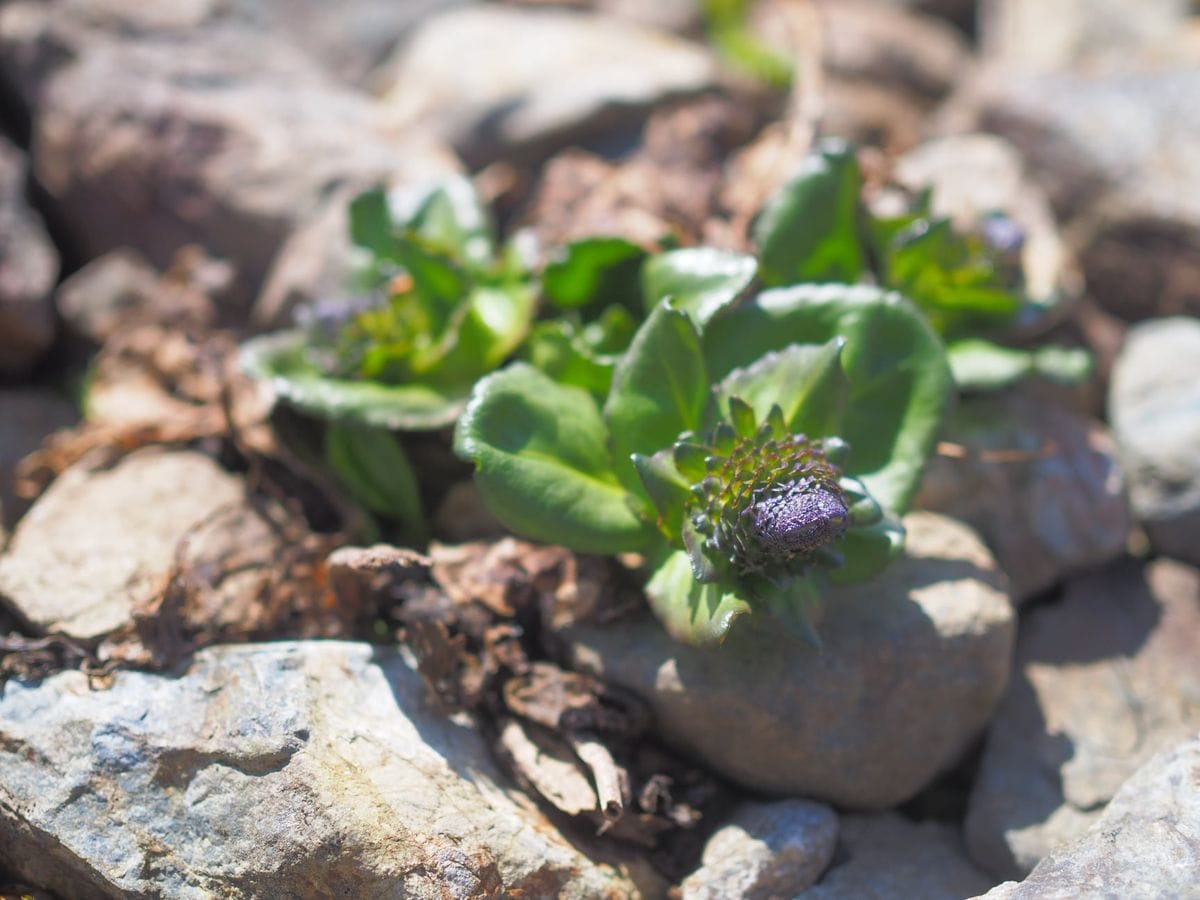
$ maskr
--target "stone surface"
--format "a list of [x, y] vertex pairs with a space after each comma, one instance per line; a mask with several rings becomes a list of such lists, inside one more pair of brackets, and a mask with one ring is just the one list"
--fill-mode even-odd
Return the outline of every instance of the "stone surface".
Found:
[[804, 800], [785, 800], [772, 803], [746, 802], [708, 839], [703, 852], [701, 866], [680, 884], [683, 900], [722, 900], [733, 897], [755, 900], [793, 896], [814, 884], [831, 861], [837, 841], [838, 818], [828, 806]]
[[920, 898], [924, 900], [957, 900], [986, 889], [993, 881], [972, 867], [963, 854], [960, 836], [948, 825], [931, 821], [916, 823], [890, 812], [874, 815], [849, 815], [841, 817], [838, 860], [817, 885], [797, 895], [804, 900], [894, 900], [898, 898]]
[[885, 808], [909, 798], [955, 759], [985, 723], [1007, 680], [1014, 630], [1013, 612], [993, 560], [977, 536], [965, 526], [929, 512], [907, 516], [908, 554], [873, 582], [829, 593], [818, 629], [824, 646], [820, 651], [765, 624], [757, 631], [751, 623], [735, 628], [723, 646], [705, 649], [676, 644], [651, 617], [604, 626], [574, 625], [561, 631], [571, 663], [642, 694], [653, 707], [661, 737], [743, 786], [769, 793], [798, 795], [855, 808]]
[[965, 829], [972, 859], [995, 875], [1010, 878], [1023, 876], [1054, 848], [1079, 836], [1094, 822], [1122, 783], [1148, 758], [1200, 729], [1200, 571], [1161, 559], [1144, 567], [1126, 560], [1072, 581], [1061, 602], [1031, 610], [1022, 620], [1012, 681], [994, 720], [969, 805]]
[[197, 12], [201, 26], [176, 22], [151, 29], [142, 23], [145, 13], [104, 14], [104, 4], [73, 19], [66, 15], [74, 0], [17, 7], [37, 26], [13, 36], [12, 13], [0, 19], [0, 44], [18, 58], [31, 47], [59, 46], [59, 54], [29, 78], [35, 106], [33, 152], [35, 172], [84, 259], [124, 245], [137, 247], [154, 265], [165, 269], [180, 246], [194, 242], [235, 264], [238, 273], [225, 296], [230, 318], [246, 310], [285, 238], [334, 192], [391, 178], [420, 177], [445, 169], [446, 152], [412, 132], [387, 131], [377, 120], [377, 107], [370, 97], [343, 86], [287, 42], [231, 18], [207, 19], [204, 10]]
[[151, 896], [232, 898], [342, 896], [367, 898], [515, 896], [612, 897], [636, 895], [635, 886], [611, 867], [591, 862], [563, 839], [541, 815], [505, 789], [477, 731], [460, 721], [447, 719], [425, 708], [420, 677], [396, 654], [358, 643], [313, 642], [214, 648], [201, 652], [179, 677], [119, 671], [108, 690], [91, 690], [84, 674], [65, 671], [36, 686], [8, 683], [0, 697], [0, 865], [67, 898]]
[[64, 472], [39, 499], [15, 530], [5, 555], [0, 558], [0, 592], [26, 621], [40, 629], [53, 629], [83, 639], [98, 637], [125, 624], [135, 608], [162, 589], [174, 563], [179, 542], [215, 514], [244, 505], [243, 480], [222, 470], [210, 457], [191, 451], [173, 452], [150, 448], [129, 455], [110, 468], [92, 468], [86, 459]]
[[90, 262], [64, 280], [55, 293], [55, 304], [62, 318], [73, 332], [101, 344], [117, 331], [126, 317], [138, 314], [152, 305], [158, 292], [160, 273], [132, 248], [120, 248]]
[[480, 4], [429, 18], [384, 67], [380, 76], [386, 121], [397, 130], [424, 130], [450, 141], [471, 166], [523, 151], [540, 152], [637, 124], [652, 106], [671, 97], [697, 93], [716, 85], [717, 66], [701, 46], [617, 19], [562, 9], [526, 9]]
[[0, 526], [12, 527], [29, 506], [29, 502], [15, 495], [13, 481], [15, 466], [22, 458], [36, 450], [48, 435], [77, 421], [78, 415], [74, 404], [65, 396], [49, 388], [33, 387], [0, 388], [0, 496]]
[[945, 428], [945, 440], [964, 448], [961, 456], [936, 455], [929, 463], [916, 504], [959, 518], [979, 530], [1009, 577], [1013, 599], [1020, 602], [1059, 582], [1069, 573], [1109, 561], [1124, 552], [1132, 522], [1114, 442], [1102, 426], [1074, 409], [1059, 393], [1027, 383], [1000, 393], [964, 397]]
[[1175, 317], [1145, 322], [1130, 329], [1113, 370], [1107, 406], [1129, 486], [1130, 498], [1134, 513], [1145, 529], [1156, 551], [1200, 565], [1200, 423], [1200, 318]]
[[933, 211], [938, 215], [951, 217], [958, 228], [975, 227], [982, 216], [999, 210], [1012, 218], [1023, 230], [1022, 264], [1026, 296], [1043, 304], [1077, 296], [1081, 288], [1078, 274], [1061, 237], [1044, 191], [1031, 180], [1014, 145], [995, 135], [971, 134], [934, 139], [913, 149], [896, 162], [895, 178], [911, 191], [931, 187]]
[[1152, 758], [1125, 783], [1096, 823], [1079, 839], [1054, 851], [1021, 883], [1006, 882], [983, 896], [991, 900], [1055, 900], [1059, 898], [1100, 897], [1173, 900], [1200, 897], [1200, 737], [1195, 737]]
[[27, 204], [24, 196], [26, 169], [24, 156], [0, 134], [0, 373], [21, 371], [31, 366], [53, 342], [55, 331], [54, 314], [50, 297], [59, 269], [58, 253], [44, 229], [40, 216]]

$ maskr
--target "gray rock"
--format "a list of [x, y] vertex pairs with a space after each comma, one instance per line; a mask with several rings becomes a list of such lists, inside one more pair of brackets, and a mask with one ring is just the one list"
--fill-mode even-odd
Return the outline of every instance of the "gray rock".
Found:
[[825, 805], [803, 800], [785, 800], [772, 803], [746, 802], [736, 810], [731, 819], [711, 836], [705, 845], [700, 868], [687, 877], [680, 886], [683, 900], [722, 900], [733, 897], [755, 900], [793, 896], [814, 884], [831, 861], [837, 841], [838, 821], [835, 812]]
[[34, 687], [9, 682], [0, 697], [0, 863], [21, 878], [46, 886], [65, 898], [151, 896], [434, 898], [519, 895], [534, 897], [638, 896], [636, 887], [611, 867], [591, 862], [563, 839], [537, 811], [506, 789], [476, 730], [426, 709], [418, 673], [396, 654], [353, 643], [313, 642], [214, 648], [201, 652], [179, 677], [120, 671], [107, 690], [92, 690], [81, 672], [63, 672]]
[[52, 343], [55, 335], [54, 313], [50, 297], [59, 269], [58, 253], [45, 231], [40, 216], [26, 203], [24, 195], [26, 171], [24, 156], [0, 134], [0, 372], [18, 372], [29, 368]]
[[660, 736], [739, 784], [769, 793], [799, 795], [854, 808], [885, 808], [909, 798], [954, 760], [985, 723], [1007, 680], [1014, 629], [1013, 612], [992, 558], [975, 534], [959, 523], [928, 512], [907, 516], [908, 553], [876, 581], [830, 593], [818, 629], [825, 647], [820, 651], [771, 627], [738, 627], [719, 648], [702, 649], [675, 643], [652, 617], [605, 626], [573, 625], [562, 630], [571, 664], [634, 690], [652, 705]]
[[13, 527], [29, 505], [28, 501], [15, 495], [13, 481], [16, 464], [27, 455], [38, 449], [44, 439], [57, 430], [73, 425], [79, 418], [75, 405], [65, 396], [51, 389], [36, 387], [2, 388], [0, 391], [0, 459], [0, 506], [3, 510], [0, 520], [0, 526]]
[[1032, 181], [1016, 148], [1003, 138], [985, 134], [965, 134], [927, 141], [896, 161], [895, 176], [898, 182], [912, 190], [931, 188], [934, 213], [950, 217], [961, 229], [976, 226], [983, 215], [999, 211], [1011, 217], [1023, 230], [1022, 263], [1025, 295], [1046, 306], [1077, 297], [1081, 289], [1079, 274], [1065, 246], [1044, 191]]
[[127, 317], [142, 314], [154, 304], [158, 292], [160, 273], [132, 248], [120, 248], [88, 263], [62, 282], [55, 294], [55, 304], [62, 318], [73, 332], [101, 344], [115, 333]]
[[108, 469], [86, 459], [61, 474], [19, 524], [0, 563], [0, 592], [24, 620], [39, 629], [58, 630], [76, 638], [93, 639], [126, 624], [133, 610], [161, 590], [173, 566], [180, 541], [216, 514], [245, 506], [243, 480], [222, 470], [211, 458], [193, 451], [173, 452], [150, 448], [135, 452]]
[[524, 151], [542, 152], [640, 122], [651, 107], [669, 98], [697, 93], [716, 85], [717, 67], [703, 47], [614, 18], [558, 9], [526, 9], [480, 4], [431, 17], [381, 70], [380, 85], [386, 121], [397, 131], [424, 130], [451, 142], [470, 166]]
[[200, 10], [202, 26], [141, 27], [138, 17], [103, 15], [101, 8], [72, 21], [64, 12], [74, 0], [40, 4], [41, 29], [15, 35], [6, 30], [14, 16], [0, 18], [0, 45], [19, 57], [22, 50], [47, 44], [61, 48], [54, 67], [28, 77], [35, 100], [33, 151], [35, 172], [84, 257], [93, 258], [119, 246], [136, 246], [154, 265], [164, 269], [180, 247], [193, 242], [236, 265], [237, 277], [226, 293], [227, 319], [242, 314], [255, 296], [284, 240], [335, 192], [427, 171], [447, 153], [418, 134], [384, 129], [373, 100], [342, 85], [286, 42], [231, 18], [208, 21]]
[[1072, 581], [1060, 603], [1031, 610], [1022, 620], [1012, 681], [993, 722], [966, 818], [966, 835], [972, 859], [1001, 878], [1022, 877], [1058, 846], [1080, 836], [1097, 818], [1123, 782], [1150, 757], [1200, 729], [1200, 571], [1162, 559], [1143, 568], [1127, 560]]
[[1200, 565], [1200, 438], [1200, 318], [1176, 317], [1145, 322], [1130, 329], [1114, 367], [1109, 392], [1109, 413], [1129, 485], [1130, 499], [1135, 515], [1143, 525], [1156, 551]]
[[1192, 900], [1200, 896], [1200, 738], [1193, 738], [1152, 758], [1124, 784], [1096, 823], [1079, 839], [1050, 853], [1022, 883], [1006, 882], [983, 896], [991, 900], [1056, 900], [1080, 897], [1128, 898], [1134, 900]]
[[1067, 574], [1112, 560], [1123, 553], [1132, 523], [1115, 445], [1105, 429], [1076, 410], [1057, 392], [1027, 383], [1001, 393], [964, 397], [945, 429], [946, 440], [963, 448], [963, 456], [935, 456], [928, 465], [916, 504], [959, 518], [980, 531], [1010, 579], [1013, 600], [1020, 602], [1061, 581]]
[[804, 900], [894, 900], [898, 898], [919, 898], [923, 900], [957, 900], [986, 889], [993, 882], [973, 867], [963, 854], [960, 836], [948, 825], [931, 821], [916, 823], [889, 812], [875, 815], [848, 815], [842, 817], [839, 844], [840, 862], [836, 862], [817, 885], [797, 895]]

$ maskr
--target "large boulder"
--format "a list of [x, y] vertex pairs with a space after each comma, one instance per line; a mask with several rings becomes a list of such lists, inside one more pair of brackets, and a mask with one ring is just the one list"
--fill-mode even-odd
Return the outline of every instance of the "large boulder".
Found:
[[653, 707], [659, 732], [665, 740], [743, 786], [763, 792], [804, 796], [848, 807], [885, 808], [909, 798], [955, 760], [986, 723], [1008, 677], [1015, 617], [994, 561], [977, 536], [965, 526], [932, 513], [916, 513], [904, 520], [909, 532], [907, 554], [875, 581], [829, 593], [819, 630], [824, 647], [819, 650], [774, 628], [736, 627], [722, 647], [698, 648], [677, 643], [650, 617], [604, 625], [573, 624], [560, 632], [571, 666], [600, 675], [643, 696]]
[[0, 867], [69, 898], [160, 896], [284, 897], [351, 896], [358, 898], [511, 896], [548, 897], [638, 896], [637, 886], [611, 866], [592, 862], [556, 832], [543, 815], [508, 791], [476, 729], [426, 708], [421, 679], [411, 665], [395, 653], [353, 643], [303, 642], [208, 649], [176, 677], [125, 671], [114, 674], [111, 686], [97, 691], [81, 672], [62, 672], [35, 686], [9, 682], [0, 696]]
[[993, 722], [969, 805], [966, 826], [967, 844], [976, 863], [1000, 877], [1021, 878], [1057, 847], [1082, 835], [1099, 817], [1122, 783], [1151, 756], [1200, 731], [1200, 571], [1161, 559], [1144, 567], [1128, 560], [1071, 581], [1061, 602], [1033, 609], [1023, 617], [1012, 681]]

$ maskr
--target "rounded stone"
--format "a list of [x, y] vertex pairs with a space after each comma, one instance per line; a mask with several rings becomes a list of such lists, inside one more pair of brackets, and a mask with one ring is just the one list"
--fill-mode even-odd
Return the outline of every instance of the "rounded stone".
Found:
[[975, 533], [957, 521], [923, 511], [907, 516], [908, 552], [875, 581], [830, 592], [819, 628], [823, 649], [817, 649], [771, 626], [742, 621], [719, 648], [699, 648], [676, 643], [652, 617], [603, 625], [573, 624], [558, 632], [571, 665], [631, 689], [651, 702], [662, 738], [742, 786], [775, 795], [798, 795], [852, 808], [888, 808], [912, 796], [955, 760], [987, 721], [1008, 679], [1015, 627], [1012, 607], [994, 560]]

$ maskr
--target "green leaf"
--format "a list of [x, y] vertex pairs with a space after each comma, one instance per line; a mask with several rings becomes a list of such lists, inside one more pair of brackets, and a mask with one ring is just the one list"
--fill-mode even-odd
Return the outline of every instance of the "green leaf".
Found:
[[636, 298], [639, 291], [637, 277], [641, 261], [647, 254], [641, 247], [623, 238], [615, 237], [595, 237], [574, 242], [555, 251], [555, 257], [545, 268], [542, 278], [543, 289], [548, 299], [560, 308], [575, 308], [617, 302], [636, 309]]
[[648, 311], [654, 309], [660, 301], [668, 297], [673, 299], [675, 307], [689, 313], [701, 328], [715, 315], [733, 303], [751, 283], [757, 271], [757, 263], [752, 256], [710, 248], [685, 248], [666, 252], [648, 258], [642, 266], [642, 295]]
[[602, 358], [593, 353], [583, 340], [577, 328], [570, 323], [559, 321], [540, 322], [534, 329], [525, 345], [524, 354], [528, 362], [560, 384], [579, 387], [589, 391], [600, 402], [606, 397], [611, 386], [615, 361], [607, 357]]
[[330, 423], [325, 431], [325, 449], [326, 461], [353, 499], [373, 512], [395, 520], [400, 524], [406, 537], [415, 544], [423, 543], [426, 536], [425, 520], [416, 478], [405, 452], [396, 440], [387, 430], [370, 426]]
[[840, 363], [840, 355], [845, 339], [836, 337], [822, 344], [796, 344], [765, 354], [746, 367], [735, 369], [720, 382], [716, 389], [719, 407], [725, 407], [732, 396], [739, 396], [751, 405], [759, 421], [765, 420], [773, 406], [779, 406], [787, 432], [816, 437], [839, 434], [846, 398], [848, 383]]
[[717, 644], [723, 641], [736, 619], [751, 612], [749, 603], [719, 583], [701, 584], [694, 579], [688, 554], [683, 551], [672, 551], [656, 567], [646, 587], [646, 591], [653, 611], [673, 637], [688, 644], [705, 645]]
[[673, 463], [673, 450], [665, 449], [651, 456], [633, 454], [632, 461], [644, 488], [657, 512], [659, 529], [669, 541], [677, 544], [681, 533], [684, 510], [694, 499], [689, 486]]
[[831, 548], [844, 556], [844, 566], [829, 572], [830, 582], [840, 585], [868, 580], [880, 574], [888, 565], [902, 554], [904, 548], [905, 534], [903, 526], [895, 519], [885, 518], [875, 524], [867, 527], [852, 528]]
[[964, 339], [947, 344], [947, 353], [956, 385], [962, 391], [989, 391], [1001, 389], [1029, 376], [1039, 376], [1054, 382], [1069, 385], [1080, 384], [1089, 377], [1092, 369], [1091, 355], [1083, 348], [1049, 346], [1033, 349], [1005, 347], [983, 339]]
[[641, 485], [630, 459], [633, 453], [649, 455], [672, 446], [683, 432], [697, 430], [702, 423], [709, 398], [709, 384], [697, 330], [690, 317], [663, 301], [651, 314], [639, 330], [615, 370], [612, 388], [604, 408], [604, 416], [610, 435], [614, 464], [623, 484], [641, 494]]
[[733, 369], [751, 364], [765, 354], [796, 344], [820, 344], [842, 335], [846, 342], [840, 358], [849, 383], [840, 435], [851, 445], [845, 473], [859, 477], [884, 508], [899, 515], [907, 508], [935, 440], [951, 394], [951, 376], [942, 345], [921, 314], [900, 295], [865, 286], [805, 285], [766, 292], [709, 323], [704, 335], [704, 351], [713, 378], [724, 379]]
[[609, 553], [644, 550], [655, 541], [653, 528], [632, 512], [627, 491], [621, 486], [609, 463], [604, 422], [593, 398], [583, 389], [559, 385], [528, 364], [517, 363], [478, 381], [455, 432], [455, 452], [476, 465], [476, 482], [489, 508], [508, 528], [530, 539], [563, 544], [584, 552]]
[[843, 141], [827, 140], [806, 156], [798, 174], [784, 185], [765, 205], [753, 223], [752, 236], [758, 247], [762, 279], [768, 285], [777, 286], [807, 282], [855, 282], [865, 267], [865, 256], [858, 232], [858, 202], [861, 180], [854, 153]]
[[528, 333], [535, 309], [536, 293], [531, 284], [514, 283], [496, 287], [478, 286], [471, 291], [467, 300], [460, 308], [455, 326], [449, 332], [451, 339], [443, 356], [422, 374], [431, 383], [437, 385], [471, 384], [480, 376], [496, 368], [519, 346]]
[[279, 398], [300, 410], [326, 419], [351, 421], [396, 430], [432, 430], [451, 424], [463, 409], [469, 392], [469, 384], [446, 388], [435, 388], [426, 384], [389, 385], [377, 382], [326, 377], [311, 361], [307, 352], [307, 336], [301, 331], [286, 331], [253, 339], [242, 346], [240, 365], [250, 375], [268, 381]]
[[420, 237], [423, 243], [473, 270], [482, 271], [490, 267], [495, 254], [495, 244], [489, 215], [469, 179], [462, 176], [450, 176], [434, 182], [406, 186], [387, 194], [387, 205], [390, 217], [398, 229], [411, 231]]

